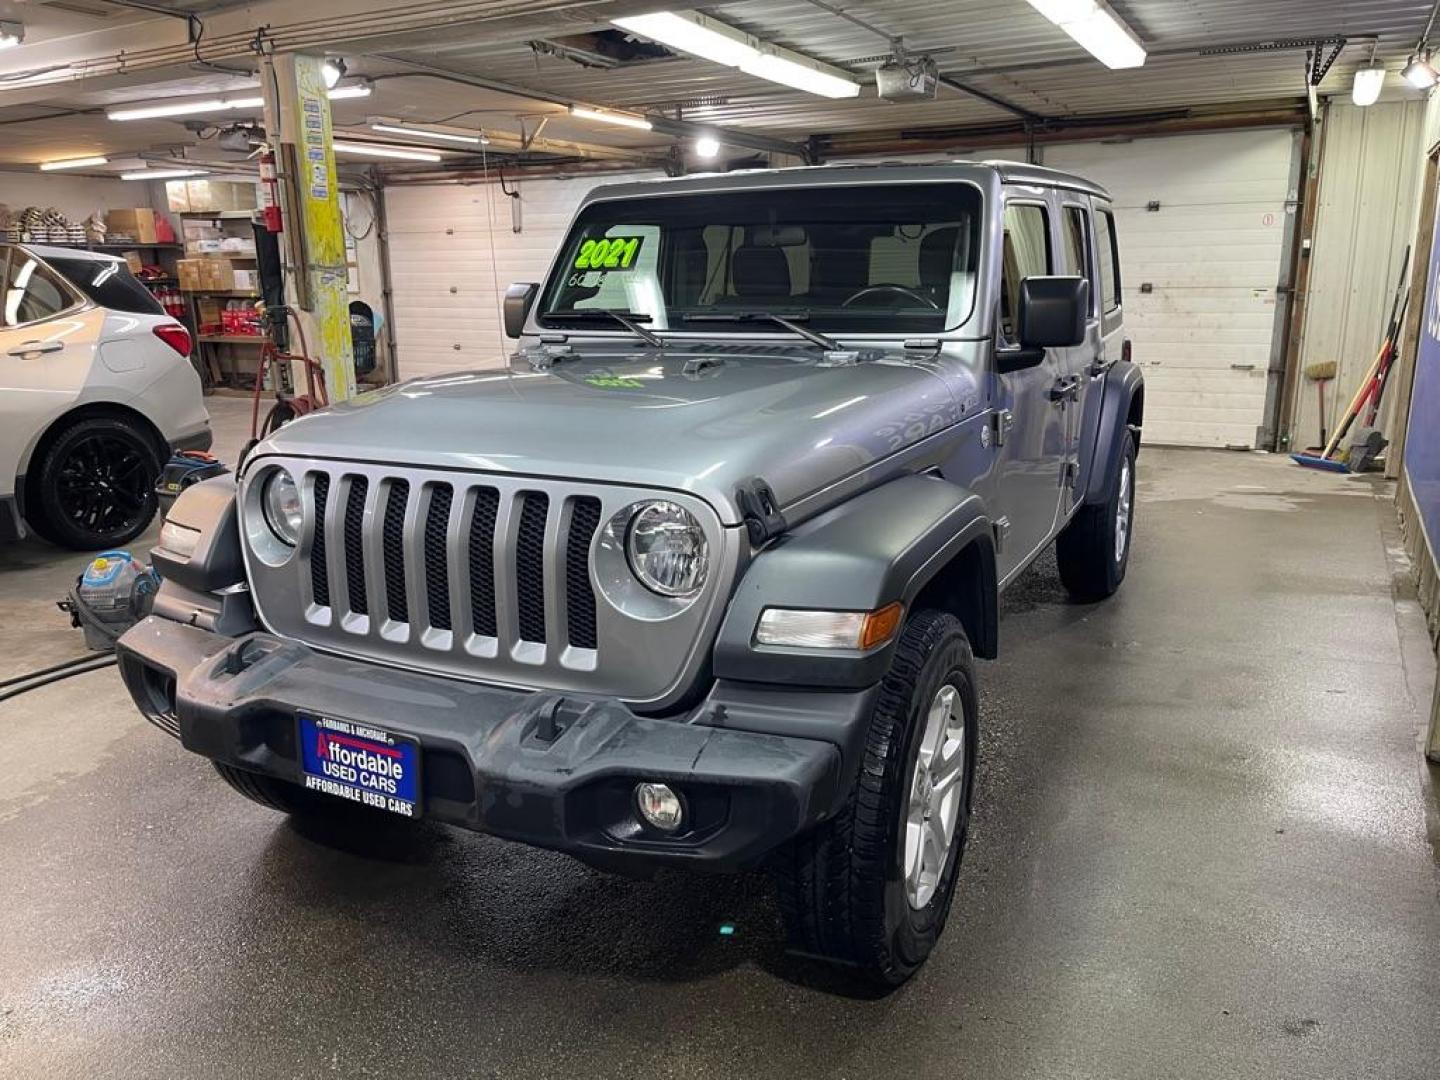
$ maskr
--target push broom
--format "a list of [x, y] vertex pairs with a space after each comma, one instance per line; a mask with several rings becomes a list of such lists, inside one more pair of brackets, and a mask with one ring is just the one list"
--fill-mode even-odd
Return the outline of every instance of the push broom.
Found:
[[1322, 454], [1296, 453], [1291, 455], [1292, 459], [1301, 466], [1339, 473], [1349, 473], [1349, 466], [1333, 456], [1358, 415], [1382, 384], [1382, 371], [1387, 372], [1396, 350], [1400, 325], [1408, 305], [1407, 277], [1405, 272], [1410, 259], [1410, 249], [1407, 245], [1402, 265], [1400, 281], [1394, 299], [1385, 337], [1374, 360], [1361, 381], [1358, 389], [1335, 432]]

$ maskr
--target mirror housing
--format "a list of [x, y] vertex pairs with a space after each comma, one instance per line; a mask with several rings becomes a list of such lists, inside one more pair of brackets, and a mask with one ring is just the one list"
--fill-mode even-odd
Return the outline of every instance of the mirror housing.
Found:
[[503, 312], [504, 330], [507, 337], [514, 339], [521, 337], [529, 311], [538, 293], [539, 287], [538, 283], [514, 283], [507, 288], [503, 301]]
[[1090, 308], [1090, 284], [1087, 278], [1063, 276], [1033, 276], [1021, 280], [1016, 329], [1021, 343], [1016, 347], [996, 350], [996, 369], [1002, 374], [1025, 369], [1041, 362], [1047, 349], [1078, 346], [1086, 340], [1086, 324]]

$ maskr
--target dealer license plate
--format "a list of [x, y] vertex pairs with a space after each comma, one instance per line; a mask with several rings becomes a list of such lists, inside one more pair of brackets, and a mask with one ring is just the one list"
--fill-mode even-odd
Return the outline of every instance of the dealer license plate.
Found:
[[302, 713], [297, 717], [304, 787], [414, 819], [420, 815], [420, 747], [416, 741], [356, 722]]

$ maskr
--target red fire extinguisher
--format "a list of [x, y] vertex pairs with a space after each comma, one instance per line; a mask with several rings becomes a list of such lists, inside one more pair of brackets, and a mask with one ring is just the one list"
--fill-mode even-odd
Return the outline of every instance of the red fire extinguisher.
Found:
[[262, 216], [266, 229], [273, 234], [283, 232], [281, 208], [279, 200], [278, 175], [274, 150], [267, 146], [258, 157], [263, 196], [263, 209]]

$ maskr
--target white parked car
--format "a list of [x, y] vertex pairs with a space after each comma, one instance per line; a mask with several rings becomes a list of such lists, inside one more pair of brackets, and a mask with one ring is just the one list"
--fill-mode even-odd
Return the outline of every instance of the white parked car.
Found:
[[120, 258], [72, 248], [0, 244], [0, 489], [0, 540], [22, 538], [31, 530], [58, 544], [86, 551], [111, 547], [130, 541], [148, 526], [158, 506], [154, 489], [161, 469], [174, 449], [209, 449], [212, 436], [199, 378], [188, 359], [192, 345], [188, 330], [168, 315]]

